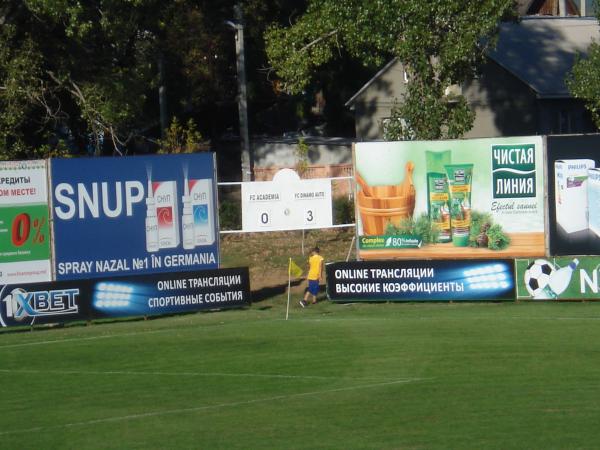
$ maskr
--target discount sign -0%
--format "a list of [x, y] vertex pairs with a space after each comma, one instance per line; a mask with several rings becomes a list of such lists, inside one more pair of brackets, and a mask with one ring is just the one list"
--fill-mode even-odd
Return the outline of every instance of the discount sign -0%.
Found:
[[14, 217], [12, 225], [12, 242], [14, 246], [19, 247], [25, 244], [32, 235], [32, 242], [35, 244], [41, 244], [45, 242], [44, 227], [46, 223], [46, 218], [43, 217], [31, 219], [30, 215], [26, 213], [20, 213]]

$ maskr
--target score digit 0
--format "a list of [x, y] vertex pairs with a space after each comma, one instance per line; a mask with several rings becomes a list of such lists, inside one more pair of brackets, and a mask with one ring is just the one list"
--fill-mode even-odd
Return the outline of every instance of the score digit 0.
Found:
[[264, 227], [267, 226], [271, 226], [271, 216], [270, 211], [261, 211], [258, 218], [259, 220], [259, 225]]

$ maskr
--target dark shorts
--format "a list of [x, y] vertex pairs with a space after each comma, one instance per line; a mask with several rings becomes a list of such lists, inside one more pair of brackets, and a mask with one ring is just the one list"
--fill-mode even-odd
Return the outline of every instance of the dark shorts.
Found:
[[319, 280], [308, 280], [308, 290], [312, 295], [316, 296], [319, 292]]

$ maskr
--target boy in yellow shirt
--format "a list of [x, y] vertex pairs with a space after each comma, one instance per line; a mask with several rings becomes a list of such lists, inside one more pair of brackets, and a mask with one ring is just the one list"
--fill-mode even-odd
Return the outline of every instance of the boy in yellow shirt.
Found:
[[323, 262], [324, 258], [319, 254], [320, 251], [318, 247], [314, 247], [311, 251], [309, 256], [308, 263], [309, 268], [307, 278], [308, 284], [308, 288], [305, 294], [304, 299], [300, 300], [300, 305], [304, 308], [309, 304], [308, 299], [312, 298], [311, 304], [317, 303], [317, 296], [319, 292], [319, 285], [323, 278]]

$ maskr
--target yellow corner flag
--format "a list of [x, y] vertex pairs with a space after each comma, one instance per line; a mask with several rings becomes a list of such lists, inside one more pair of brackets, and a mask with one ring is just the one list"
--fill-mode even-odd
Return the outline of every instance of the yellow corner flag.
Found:
[[303, 272], [303, 269], [299, 266], [290, 258], [289, 261], [289, 275], [297, 278], [302, 276]]

